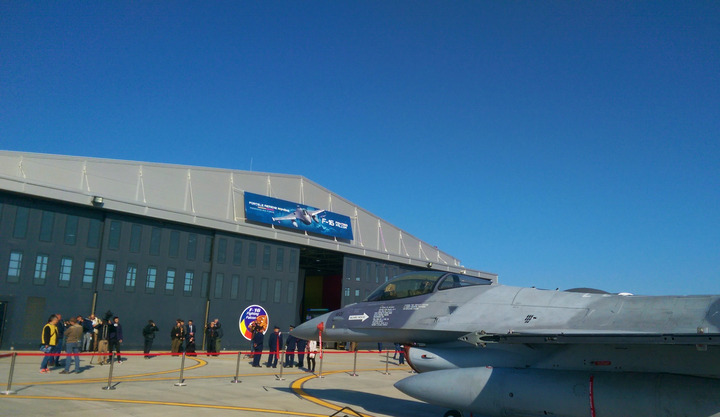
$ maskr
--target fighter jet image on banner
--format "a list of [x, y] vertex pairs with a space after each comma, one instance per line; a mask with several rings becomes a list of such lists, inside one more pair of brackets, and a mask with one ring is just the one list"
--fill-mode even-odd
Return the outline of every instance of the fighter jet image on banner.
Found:
[[470, 412], [474, 417], [545, 416], [580, 417], [720, 417], [720, 296], [640, 296], [612, 294], [586, 289], [557, 291], [505, 286], [481, 278], [437, 271], [420, 271], [397, 276], [374, 291], [366, 300], [326, 314], [296, 327], [291, 334], [304, 339], [318, 339], [318, 326], [323, 327], [322, 341], [393, 342], [405, 344], [408, 361], [417, 374], [396, 383], [398, 389], [420, 400], [449, 408], [445, 416], [459, 416]]
[[298, 206], [294, 213], [285, 216], [279, 217], [272, 217], [272, 221], [291, 221], [294, 227], [298, 228], [298, 221], [299, 221], [306, 225], [310, 225], [314, 222], [319, 223], [318, 215], [326, 211], [322, 210], [309, 211], [305, 209]]
[[300, 232], [307, 232], [349, 241], [353, 240], [352, 220], [346, 215], [293, 202], [248, 192], [244, 192], [245, 217], [249, 221], [283, 227]]

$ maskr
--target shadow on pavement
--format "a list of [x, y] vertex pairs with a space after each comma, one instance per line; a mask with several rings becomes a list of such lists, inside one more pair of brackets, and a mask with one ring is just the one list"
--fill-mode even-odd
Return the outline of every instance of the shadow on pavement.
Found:
[[[334, 403], [339, 406], [347, 405], [356, 410], [360, 408], [365, 410], [369, 413], [376, 413], [388, 415], [403, 416], [426, 417], [442, 416], [448, 410], [444, 408], [416, 401], [401, 399], [369, 393], [350, 390], [336, 389], [324, 389], [312, 388], [310, 389], [306, 387], [302, 390], [309, 395], [318, 399]], [[292, 388], [274, 388], [278, 391], [294, 394]], [[396, 389], [391, 387], [389, 389]]]

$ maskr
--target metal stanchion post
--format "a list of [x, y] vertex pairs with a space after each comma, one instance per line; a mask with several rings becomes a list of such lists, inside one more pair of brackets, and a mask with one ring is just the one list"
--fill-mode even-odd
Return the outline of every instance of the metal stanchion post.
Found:
[[239, 373], [239, 369], [241, 358], [242, 352], [240, 351], [239, 350], [238, 355], [236, 367], [236, 373], [234, 379], [230, 382], [233, 383], [241, 383], [241, 382], [238, 378]]
[[350, 376], [358, 376], [358, 374], [356, 372], [357, 359], [357, 355], [358, 351], [356, 349], [354, 352], [354, 362], [352, 375], [351, 373]]
[[102, 388], [104, 390], [115, 390], [115, 387], [112, 386], [112, 381], [113, 369], [115, 360], [115, 352], [111, 352], [110, 362], [110, 366], [107, 386]]
[[276, 380], [284, 380], [283, 375], [283, 370], [285, 363], [285, 352], [283, 349], [282, 354], [280, 357], [280, 372], [279, 376], [276, 376]]
[[321, 347], [320, 354], [320, 363], [319, 367], [318, 378], [323, 378], [322, 373], [323, 363], [323, 359], [324, 355], [322, 353], [322, 349]]
[[16, 360], [17, 352], [13, 352], [12, 355], [11, 364], [9, 373], [9, 377], [8, 381], [7, 388], [5, 391], [1, 391], [0, 394], [4, 395], [8, 395], [15, 394], [17, 393], [11, 389], [14, 370]]
[[173, 385], [175, 386], [185, 386], [183, 375], [184, 373], [185, 353], [183, 350], [181, 361], [181, 368], [178, 382]]
[[323, 378], [322, 374], [323, 358], [323, 349], [322, 334], [324, 330], [324, 322], [320, 322], [317, 326], [318, 332], [318, 343], [320, 359], [320, 366], [319, 371], [318, 378]]
[[389, 369], [388, 371], [389, 363], [389, 351], [386, 351], [386, 362], [385, 371], [384, 375], [389, 375]]

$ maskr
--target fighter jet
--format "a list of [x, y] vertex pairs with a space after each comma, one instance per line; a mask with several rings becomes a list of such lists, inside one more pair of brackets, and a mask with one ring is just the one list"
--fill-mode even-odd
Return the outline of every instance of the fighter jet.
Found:
[[427, 270], [400, 275], [382, 285], [363, 301], [323, 315], [296, 327], [292, 333], [297, 337], [316, 340], [322, 328], [322, 341], [395, 342], [404, 344], [409, 364], [418, 373], [394, 384], [399, 390], [420, 400], [449, 408], [445, 416], [461, 416], [465, 413], [483, 417], [533, 416], [600, 417], [720, 416], [720, 296], [638, 296], [613, 294], [587, 289], [561, 291], [507, 286], [477, 277]]
[[285, 216], [279, 217], [272, 217], [272, 221], [278, 221], [289, 220], [292, 222], [293, 226], [298, 227], [298, 220], [306, 225], [310, 225], [314, 222], [318, 223], [319, 221], [317, 216], [326, 210], [309, 211], [305, 208], [297, 207], [294, 213]]

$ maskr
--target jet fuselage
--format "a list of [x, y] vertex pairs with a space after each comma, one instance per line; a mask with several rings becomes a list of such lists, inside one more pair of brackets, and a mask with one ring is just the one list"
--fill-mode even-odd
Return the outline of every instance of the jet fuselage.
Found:
[[[415, 370], [426, 373], [397, 383], [399, 389], [424, 401], [488, 415], [507, 415], [514, 406], [529, 416], [536, 412], [547, 413], [546, 400], [563, 398], [580, 381], [584, 381], [583, 395], [591, 395], [587, 391], [591, 379], [603, 387], [601, 391], [609, 393], [628, 389], [640, 396], [661, 394], [656, 385], [666, 383], [695, 388], [696, 393], [720, 391], [720, 334], [720, 296], [627, 296], [588, 291], [555, 291], [506, 286], [476, 278], [428, 271], [400, 276], [381, 286], [367, 300], [318, 317], [296, 328], [293, 333], [302, 338], [317, 338], [317, 324], [324, 323], [323, 341], [385, 342], [402, 343], [408, 346], [408, 359]], [[531, 395], [518, 404], [517, 398], [507, 406], [487, 406], [490, 399], [499, 405], [513, 386], [523, 389], [543, 381], [556, 389], [556, 398], [547, 393], [536, 398]], [[667, 415], [708, 416], [720, 415], [720, 398], [713, 398], [682, 414], [625, 414], [634, 416]], [[453, 395], [454, 389], [469, 374], [479, 381], [462, 396]], [[600, 409], [615, 410], [623, 405], [604, 396]], [[676, 404], [691, 403], [701, 397], [684, 398]], [[628, 384], [617, 382], [615, 374], [634, 382]], [[584, 409], [576, 414], [536, 414], [541, 415], [586, 415]], [[433, 396], [425, 392], [428, 383], [434, 387]], [[670, 380], [662, 375], [674, 375]]]

